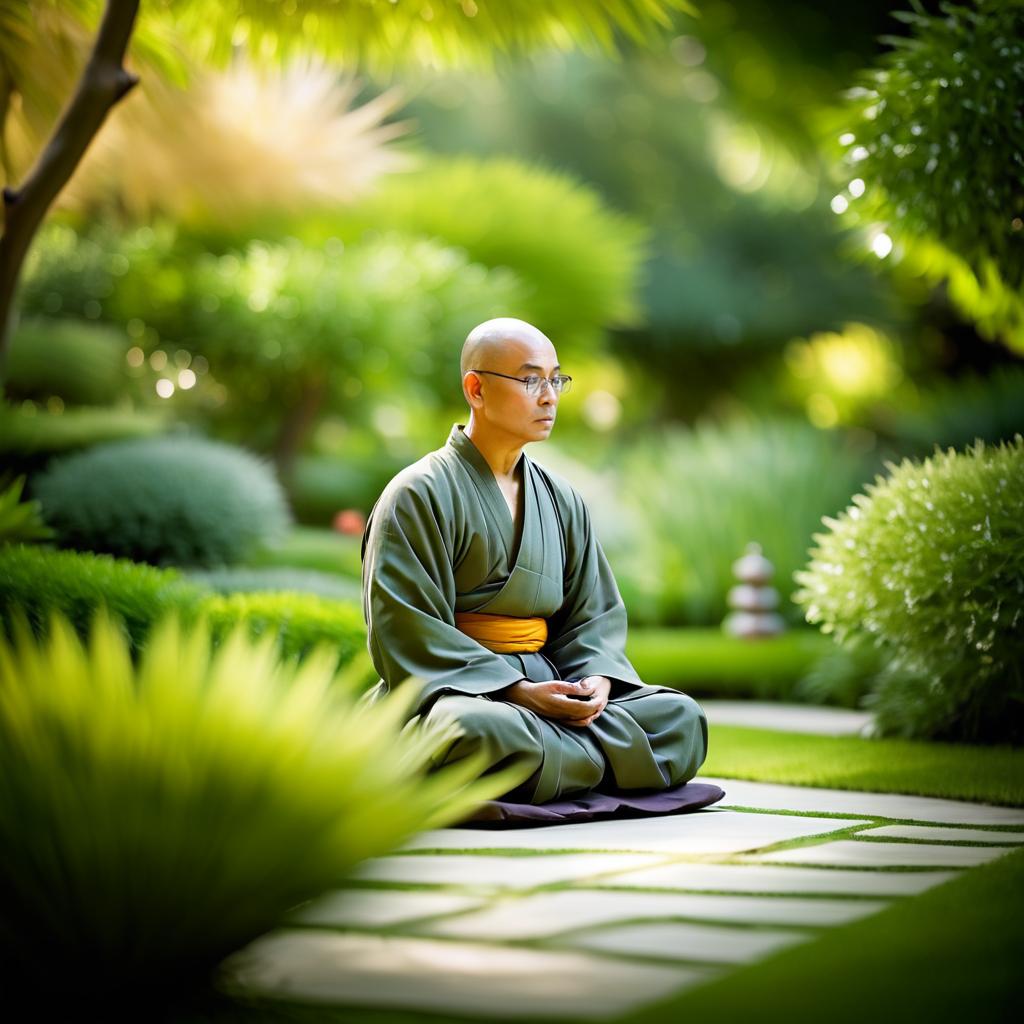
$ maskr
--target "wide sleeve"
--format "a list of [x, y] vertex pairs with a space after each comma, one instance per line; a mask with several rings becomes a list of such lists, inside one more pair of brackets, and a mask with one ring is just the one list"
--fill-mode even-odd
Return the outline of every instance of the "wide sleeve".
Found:
[[364, 538], [362, 572], [363, 609], [368, 631], [368, 647], [374, 666], [389, 690], [411, 675], [420, 678], [424, 684], [416, 711], [422, 711], [442, 692], [482, 695], [502, 689], [524, 678], [522, 672], [457, 628], [454, 621], [455, 585], [451, 555], [446, 546], [439, 515], [425, 496], [408, 488], [373, 510]]
[[543, 653], [558, 667], [561, 678], [568, 679], [592, 675], [604, 675], [613, 681], [612, 696], [644, 686], [625, 653], [627, 629], [627, 613], [610, 566], [593, 529], [588, 509], [576, 490], [571, 490], [572, 502], [566, 514], [564, 588], [565, 596], [562, 606], [549, 620], [549, 637]]

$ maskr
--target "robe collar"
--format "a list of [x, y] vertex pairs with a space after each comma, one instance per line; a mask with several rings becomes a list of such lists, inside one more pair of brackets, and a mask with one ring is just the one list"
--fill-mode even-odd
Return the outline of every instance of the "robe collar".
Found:
[[447, 444], [451, 446], [473, 467], [483, 484], [483, 494], [497, 522], [510, 564], [517, 563], [522, 552], [531, 515], [531, 484], [528, 459], [525, 450], [521, 453], [524, 512], [524, 519], [517, 550], [515, 544], [515, 526], [512, 516], [499, 487], [494, 473], [486, 459], [470, 438], [464, 434], [465, 424], [455, 423], [452, 428]]

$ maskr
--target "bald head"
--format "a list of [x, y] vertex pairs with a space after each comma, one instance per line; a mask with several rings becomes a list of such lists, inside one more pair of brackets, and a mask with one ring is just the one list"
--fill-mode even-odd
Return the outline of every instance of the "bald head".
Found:
[[460, 363], [461, 375], [474, 368], [491, 369], [495, 363], [510, 347], [509, 342], [523, 342], [530, 346], [540, 343], [551, 345], [550, 340], [537, 328], [525, 321], [515, 318], [503, 317], [489, 320], [478, 325], [469, 333], [463, 346]]

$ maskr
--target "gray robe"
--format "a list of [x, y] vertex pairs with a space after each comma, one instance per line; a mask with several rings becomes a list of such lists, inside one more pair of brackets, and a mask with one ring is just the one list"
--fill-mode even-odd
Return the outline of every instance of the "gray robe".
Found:
[[[362, 542], [363, 605], [370, 655], [381, 678], [371, 700], [413, 675], [425, 681], [416, 710], [424, 714], [442, 707], [473, 734], [447, 751], [447, 761], [466, 756], [483, 742], [493, 752], [495, 768], [529, 748], [525, 761], [536, 762], [534, 782], [515, 794], [537, 802], [595, 786], [610, 772], [618, 788], [661, 788], [692, 777], [707, 753], [707, 720], [692, 698], [664, 687], [644, 685], [625, 654], [627, 613], [583, 499], [568, 482], [522, 453], [515, 470], [521, 474], [523, 517], [519, 535], [490, 466], [459, 424], [454, 425], [446, 444], [395, 475], [371, 510]], [[613, 680], [607, 708], [586, 728], [563, 725], [506, 702], [477, 701], [520, 680], [574, 679], [600, 674]], [[547, 618], [549, 638], [540, 652], [494, 653], [455, 627], [455, 611]]]

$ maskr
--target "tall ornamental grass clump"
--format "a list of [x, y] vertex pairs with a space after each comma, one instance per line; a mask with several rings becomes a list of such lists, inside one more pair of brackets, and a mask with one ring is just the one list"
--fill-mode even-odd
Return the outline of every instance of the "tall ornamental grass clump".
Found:
[[259, 545], [273, 543], [284, 534], [291, 520], [284, 494], [270, 467], [254, 455], [231, 445], [197, 437], [160, 437], [108, 443], [58, 460], [33, 482], [33, 495], [40, 500], [45, 521], [56, 530], [61, 546], [106, 553], [158, 565], [214, 566], [238, 563]]
[[154, 628], [136, 668], [117, 622], [100, 613], [85, 644], [66, 620], [56, 615], [41, 642], [23, 620], [14, 623], [13, 642], [0, 637], [0, 970], [8, 1000], [28, 994], [42, 1017], [55, 986], [76, 1002], [100, 998], [111, 1015], [121, 1000], [140, 996], [153, 1006], [204, 980], [222, 958], [280, 922], [288, 910], [340, 883], [358, 862], [394, 849], [418, 830], [457, 821], [473, 807], [517, 785], [519, 768], [476, 779], [483, 767], [475, 760], [435, 770], [432, 760], [454, 731], [405, 719], [416, 689], [414, 681], [377, 703], [359, 699], [355, 673], [335, 674], [335, 653], [325, 644], [299, 665], [279, 659], [272, 640], [252, 641], [239, 626], [213, 653], [204, 623], [187, 629], [171, 616]]
[[891, 658], [871, 699], [881, 732], [913, 737], [981, 742], [1021, 742], [1024, 738], [1024, 438], [1018, 434], [1012, 442], [987, 447], [980, 440], [963, 452], [937, 450], [921, 463], [905, 460], [898, 466], [888, 463], [889, 478], [876, 477], [840, 516], [823, 520], [830, 531], [817, 534], [810, 565], [796, 576], [802, 587], [795, 596], [810, 620], [845, 644], [873, 643]]
[[609, 521], [608, 515], [595, 508], [600, 527], [608, 525], [608, 552], [633, 623], [676, 625], [719, 625], [727, 612], [727, 592], [736, 582], [731, 569], [749, 542], [759, 542], [776, 569], [773, 582], [780, 592], [780, 613], [797, 623], [801, 613], [790, 601], [792, 572], [804, 566], [811, 537], [822, 516], [839, 511], [868, 475], [863, 457], [836, 437], [802, 422], [772, 419], [701, 425], [692, 430], [667, 430], [624, 453], [618, 478], [623, 526]]

